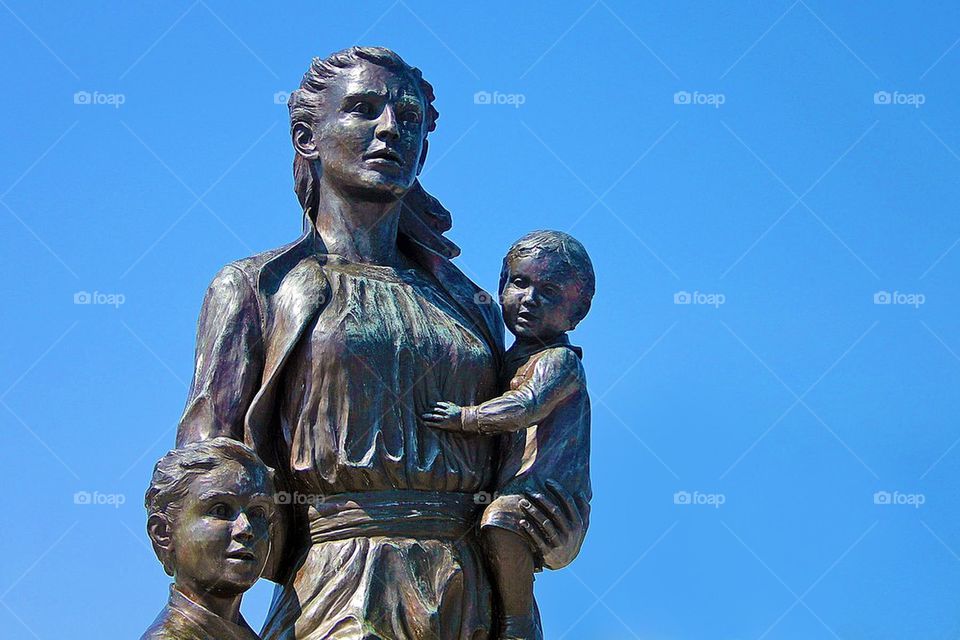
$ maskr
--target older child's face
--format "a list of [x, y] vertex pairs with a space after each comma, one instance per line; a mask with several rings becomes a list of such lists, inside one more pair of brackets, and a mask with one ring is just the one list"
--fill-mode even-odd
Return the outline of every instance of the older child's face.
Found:
[[581, 289], [573, 269], [554, 252], [518, 256], [508, 262], [509, 273], [501, 296], [505, 325], [519, 339], [547, 341], [572, 328], [572, 320], [580, 303]]
[[226, 461], [207, 473], [194, 479], [171, 531], [176, 563], [175, 576], [177, 584], [184, 584], [196, 593], [201, 591], [221, 595], [237, 595], [249, 589], [258, 579], [264, 568], [269, 548], [269, 528], [274, 506], [267, 479], [263, 474], [249, 469], [236, 461]]

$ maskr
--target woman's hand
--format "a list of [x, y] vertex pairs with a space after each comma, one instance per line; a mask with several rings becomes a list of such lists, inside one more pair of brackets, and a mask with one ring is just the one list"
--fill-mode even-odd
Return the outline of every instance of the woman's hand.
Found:
[[589, 503], [581, 498], [575, 498], [554, 480], [546, 480], [546, 491], [528, 493], [518, 502], [527, 516], [519, 522], [540, 552], [545, 566], [551, 569], [557, 569], [567, 566], [579, 553], [589, 522]]

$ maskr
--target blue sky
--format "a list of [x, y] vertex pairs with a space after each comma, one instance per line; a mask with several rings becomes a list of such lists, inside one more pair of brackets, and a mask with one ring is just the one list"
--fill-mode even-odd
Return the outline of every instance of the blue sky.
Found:
[[[958, 515], [960, 339], [960, 216], [960, 6], [944, 2], [831, 3], [815, 0], [727, 3], [681, 2], [447, 3], [398, 2], [267, 4], [205, 0], [156, 3], [34, 3], [0, 0], [3, 161], [0, 165], [0, 244], [5, 268], [0, 406], [0, 480], [7, 488], [3, 508], [0, 620], [6, 638], [138, 637], [164, 603], [167, 578], [147, 545], [142, 497], [153, 464], [171, 445], [192, 370], [195, 324], [205, 287], [222, 264], [288, 242], [299, 232], [286, 109], [274, 95], [295, 88], [310, 59], [358, 43], [393, 47], [435, 84], [440, 117], [422, 183], [453, 212], [460, 267], [482, 286], [495, 289], [501, 255], [513, 240], [535, 227], [568, 230], [591, 251], [600, 283], [593, 310], [572, 338], [583, 347], [593, 402], [594, 521], [581, 555], [570, 568], [538, 576], [536, 587], [548, 639], [945, 638], [960, 635], [960, 519]], [[262, 582], [245, 598], [244, 611], [256, 626], [267, 608], [271, 585]], [[95, 504], [76, 504], [77, 492], [96, 493]]]

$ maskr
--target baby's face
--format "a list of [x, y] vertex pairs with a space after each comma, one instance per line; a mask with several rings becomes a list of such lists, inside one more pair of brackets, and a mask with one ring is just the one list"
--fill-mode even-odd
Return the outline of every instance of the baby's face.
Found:
[[536, 253], [517, 257], [508, 262], [509, 273], [500, 297], [505, 323], [510, 331], [519, 339], [547, 341], [571, 329], [581, 296], [581, 289], [573, 269], [555, 253]]
[[266, 476], [232, 460], [227, 461], [192, 481], [172, 529], [172, 539], [175, 552], [177, 582], [186, 581], [192, 589], [223, 595], [234, 595], [244, 592], [254, 584], [264, 569], [269, 549], [269, 525], [275, 507]]

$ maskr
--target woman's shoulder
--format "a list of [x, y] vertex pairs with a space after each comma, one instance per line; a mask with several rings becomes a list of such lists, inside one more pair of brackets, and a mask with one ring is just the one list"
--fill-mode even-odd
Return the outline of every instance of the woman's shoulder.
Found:
[[302, 253], [303, 246], [309, 238], [305, 235], [283, 246], [261, 252], [229, 263], [225, 268], [232, 267], [237, 269], [249, 277], [255, 278], [266, 265], [277, 259], [288, 255], [292, 253]]

